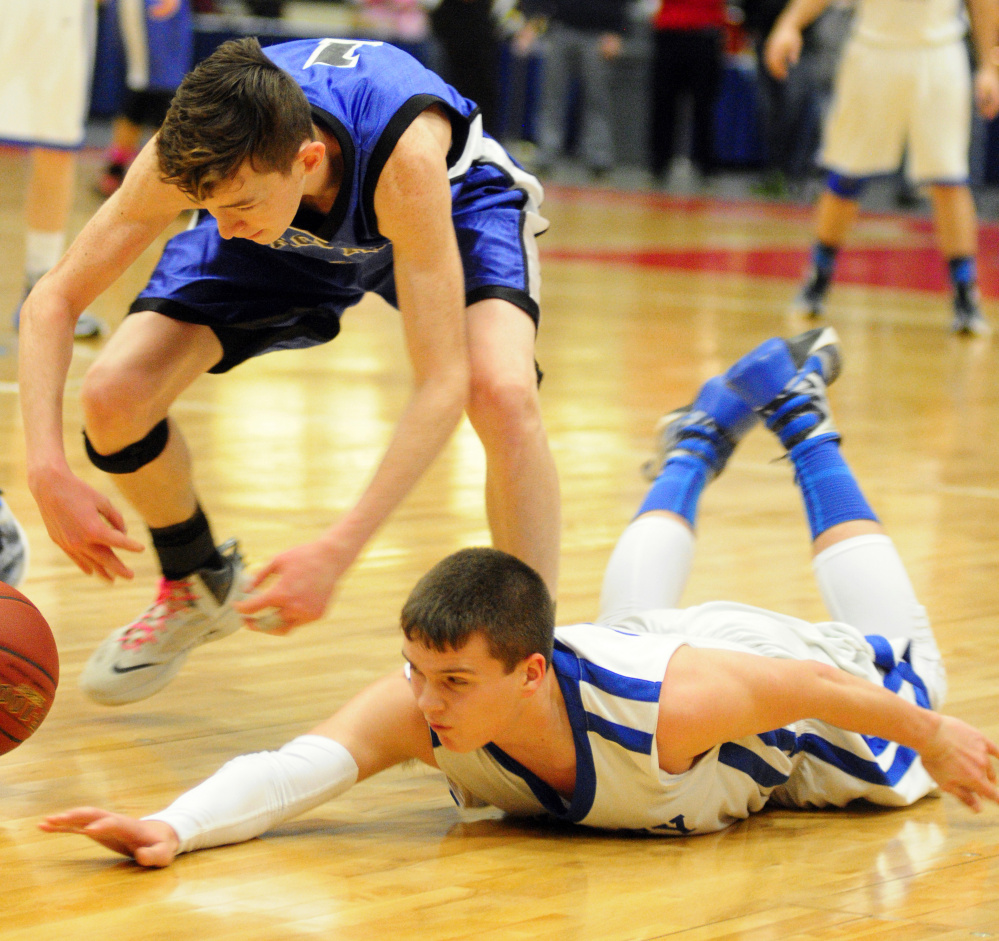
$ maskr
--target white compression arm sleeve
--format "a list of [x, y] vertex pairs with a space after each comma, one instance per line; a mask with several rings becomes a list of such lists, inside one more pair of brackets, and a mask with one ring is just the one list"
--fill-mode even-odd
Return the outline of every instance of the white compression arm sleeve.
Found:
[[323, 736], [305, 735], [293, 740], [276, 752], [264, 752], [244, 755], [231, 760], [210, 778], [182, 795], [163, 811], [143, 818], [165, 822], [174, 829], [180, 840], [179, 853], [247, 840], [259, 835], [275, 824], [313, 808], [349, 789], [357, 780], [358, 768], [352, 756], [342, 745]]

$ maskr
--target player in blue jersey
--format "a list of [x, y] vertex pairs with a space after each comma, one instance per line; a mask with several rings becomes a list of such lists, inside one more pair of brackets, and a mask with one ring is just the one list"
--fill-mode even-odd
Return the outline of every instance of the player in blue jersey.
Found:
[[[599, 622], [555, 629], [552, 603], [541, 578], [516, 558], [490, 549], [467, 549], [443, 560], [416, 585], [402, 611], [406, 668], [370, 686], [324, 723], [279, 750], [239, 757], [162, 812], [140, 820], [85, 807], [47, 818], [43, 830], [81, 833], [148, 866], [167, 866], [177, 853], [247, 839], [346, 790], [356, 781], [413, 757], [444, 771], [459, 805], [493, 805], [515, 815], [544, 815], [596, 827], [647, 831], [672, 836], [718, 831], [771, 803], [794, 807], [841, 806], [857, 798], [892, 807], [911, 804], [938, 786], [978, 811], [983, 800], [999, 802], [994, 763], [999, 748], [978, 730], [938, 712], [946, 681], [932, 631], [897, 554], [841, 455], [824, 388], [839, 372], [839, 350], [832, 331], [819, 329], [788, 341], [770, 340], [703, 387], [692, 406], [675, 412], [664, 467], [607, 565]], [[724, 601], [677, 610], [692, 556], [698, 500], [706, 482], [720, 473], [737, 442], [761, 418], [788, 450], [812, 532], [815, 576], [834, 621], [816, 624]]]
[[[484, 133], [476, 107], [411, 57], [386, 43], [332, 39], [299, 41], [261, 49], [255, 39], [226, 43], [184, 78], [161, 130], [142, 151], [124, 181], [26, 303], [20, 360], [21, 397], [28, 443], [29, 482], [51, 536], [83, 571], [108, 579], [133, 576], [118, 554], [142, 550], [111, 501], [71, 473], [63, 448], [61, 408], [74, 318], [186, 208], [200, 211], [197, 224], [170, 240], [147, 286], [85, 377], [82, 392], [87, 452], [94, 464], [110, 474], [147, 524], [164, 574], [156, 602], [137, 620], [115, 631], [95, 652], [80, 678], [85, 691], [98, 702], [114, 704], [145, 698], [169, 682], [192, 647], [236, 631], [246, 618], [269, 609], [266, 627], [280, 634], [323, 615], [339, 578], [436, 456], [466, 410], [487, 452], [486, 502], [495, 545], [537, 568], [552, 591], [556, 582], [560, 514], [557, 476], [540, 415], [534, 350], [540, 281], [535, 236], [547, 226], [539, 211], [541, 186]], [[414, 390], [382, 460], [357, 504], [314, 541], [284, 551], [246, 583], [235, 547], [218, 549], [194, 488], [184, 438], [169, 411], [175, 397], [202, 373], [226, 371], [257, 354], [327, 342], [338, 335], [341, 313], [371, 290], [399, 308], [414, 375]]]

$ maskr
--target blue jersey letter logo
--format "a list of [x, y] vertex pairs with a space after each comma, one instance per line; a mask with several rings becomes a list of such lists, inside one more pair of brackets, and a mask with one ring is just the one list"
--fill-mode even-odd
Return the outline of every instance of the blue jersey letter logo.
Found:
[[355, 68], [358, 62], [357, 50], [363, 46], [379, 46], [384, 43], [377, 41], [368, 41], [352, 39], [324, 39], [318, 45], [302, 68], [308, 68], [317, 63], [336, 68]]

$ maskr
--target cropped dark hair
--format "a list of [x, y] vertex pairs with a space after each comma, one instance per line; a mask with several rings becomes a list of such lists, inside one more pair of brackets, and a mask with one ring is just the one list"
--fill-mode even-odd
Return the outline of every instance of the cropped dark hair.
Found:
[[234, 176], [246, 159], [256, 171], [288, 173], [302, 143], [314, 137], [309, 102], [293, 78], [266, 57], [255, 37], [227, 41], [185, 76], [173, 99], [157, 139], [157, 151], [162, 181], [174, 185], [197, 201], [211, 196], [215, 187]]
[[543, 580], [533, 569], [512, 555], [491, 548], [471, 548], [454, 553], [437, 564], [416, 584], [402, 610], [401, 627], [407, 639], [441, 652], [462, 647], [475, 632], [483, 633], [491, 656], [503, 663], [507, 672], [532, 653], [542, 653], [547, 663], [551, 662], [554, 638], [554, 605]]

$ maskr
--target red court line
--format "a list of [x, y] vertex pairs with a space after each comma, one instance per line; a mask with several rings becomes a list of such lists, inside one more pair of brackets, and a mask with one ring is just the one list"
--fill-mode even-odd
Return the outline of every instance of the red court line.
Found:
[[[553, 261], [580, 262], [628, 267], [791, 279], [800, 279], [808, 263], [809, 245], [798, 248], [762, 246], [750, 249], [734, 249], [578, 248], [542, 248], [542, 258]], [[889, 246], [883, 247], [844, 248], [837, 263], [836, 282], [874, 287], [913, 290], [940, 291], [949, 285], [946, 263], [931, 243], [908, 247]], [[702, 197], [681, 198], [660, 194], [554, 187], [548, 189], [562, 201], [608, 206], [629, 205], [702, 215], [716, 211], [727, 219], [748, 218], [811, 220], [812, 210], [806, 206], [731, 200], [719, 200]], [[999, 225], [987, 221], [980, 225], [978, 266], [979, 282], [986, 293], [999, 296]], [[865, 217], [888, 218], [913, 234], [933, 236], [930, 219], [890, 213], [864, 213]]]

